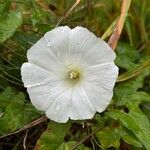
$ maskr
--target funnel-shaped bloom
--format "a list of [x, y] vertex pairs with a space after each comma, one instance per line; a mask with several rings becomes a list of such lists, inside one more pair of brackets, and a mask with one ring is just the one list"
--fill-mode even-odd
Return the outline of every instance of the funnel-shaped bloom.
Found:
[[45, 111], [47, 117], [57, 122], [66, 122], [69, 118], [73, 120], [89, 119], [93, 117], [96, 112], [101, 112], [105, 110], [109, 103], [112, 97], [113, 93], [113, 89], [116, 79], [118, 75], [118, 67], [114, 64], [115, 54], [108, 44], [95, 36], [94, 34], [90, 32], [85, 28], [81, 27], [77, 27], [71, 30], [69, 27], [65, 26], [56, 28], [48, 32], [35, 44], [28, 50], [27, 54], [28, 62], [23, 64], [21, 70], [22, 78], [24, 85], [27, 89], [32, 103], [36, 108], [40, 110]]

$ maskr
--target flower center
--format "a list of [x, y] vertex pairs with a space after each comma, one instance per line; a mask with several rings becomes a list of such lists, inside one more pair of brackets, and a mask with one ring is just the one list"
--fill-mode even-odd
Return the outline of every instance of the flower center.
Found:
[[72, 86], [80, 84], [83, 78], [83, 75], [81, 69], [77, 67], [72, 67], [67, 69], [69, 70], [66, 72], [66, 79], [67, 83], [70, 83], [68, 84]]
[[75, 70], [70, 70], [68, 73], [68, 75], [69, 79], [74, 80], [79, 79], [80, 78], [80, 74], [79, 71]]

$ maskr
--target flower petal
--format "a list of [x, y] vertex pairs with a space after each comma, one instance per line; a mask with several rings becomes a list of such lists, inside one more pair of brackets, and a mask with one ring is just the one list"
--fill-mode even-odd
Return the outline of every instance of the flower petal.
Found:
[[66, 91], [67, 88], [64, 86], [64, 82], [62, 81], [57, 81], [55, 82], [51, 82], [43, 84], [44, 85], [35, 86], [27, 88], [27, 90], [29, 94], [29, 96], [33, 105], [38, 109], [43, 111], [47, 111], [56, 100], [58, 96], [59, 97], [62, 93], [62, 92]]
[[87, 74], [86, 80], [84, 84], [84, 88], [91, 102], [97, 111], [100, 112], [104, 111], [107, 106], [111, 100], [111, 99], [113, 95], [113, 89], [116, 79], [118, 75], [118, 67], [112, 62], [113, 63], [108, 63], [102, 64], [96, 67], [92, 67], [88, 69]]
[[111, 100], [111, 99], [113, 95], [113, 91], [111, 90], [107, 90], [93, 83], [89, 82], [87, 82], [84, 87], [85, 91], [86, 92], [88, 97], [89, 97], [89, 99], [94, 107], [96, 111], [101, 112], [105, 110]]
[[70, 38], [69, 39], [71, 29], [69, 27], [65, 26], [63, 27], [58, 27], [48, 32], [44, 35], [44, 37], [49, 44], [49, 46], [53, 52], [60, 60], [64, 62], [64, 59], [65, 61], [68, 54], [68, 49]]
[[81, 88], [79, 87], [74, 87], [72, 94], [71, 102], [70, 107], [70, 118], [74, 120], [89, 119], [93, 117], [96, 112], [94, 108], [89, 100], [88, 96], [87, 95], [83, 89], [81, 86]]
[[91, 32], [87, 29], [82, 27], [77, 27], [73, 29], [72, 28], [70, 35], [70, 39], [69, 54], [68, 59], [72, 59], [69, 61], [76, 61], [80, 59], [82, 55], [86, 54], [88, 50], [92, 48], [93, 46], [94, 45], [95, 45], [97, 41], [97, 37]]
[[69, 109], [70, 105], [70, 102], [72, 90], [70, 89], [68, 90], [67, 90], [59, 95], [59, 96], [51, 106], [46, 112], [46, 116], [50, 119], [60, 123], [63, 123], [68, 121], [69, 117], [70, 107]]
[[61, 62], [56, 56], [53, 52], [48, 46], [45, 39], [43, 38], [40, 39], [40, 40], [29, 49], [27, 53], [27, 57], [29, 62], [37, 65], [48, 70], [56, 73], [59, 74], [60, 68], [64, 68], [64, 66]]
[[23, 82], [25, 87], [29, 87], [43, 84], [49, 82], [51, 82], [60, 80], [57, 76], [49, 71], [42, 68], [36, 65], [29, 63], [24, 63], [21, 68], [21, 73]]
[[105, 41], [100, 40], [102, 39], [96, 38], [98, 39], [96, 44], [90, 49], [88, 50], [86, 54], [82, 56], [83, 61], [86, 61], [84, 62], [88, 65], [86, 66], [91, 66], [104, 63], [109, 62], [113, 62], [115, 60], [116, 56], [116, 54], [114, 52]]
[[115, 83], [118, 76], [118, 67], [113, 63], [115, 62], [110, 62], [102, 64], [101, 64], [89, 67], [88, 68], [86, 74], [86, 80], [89, 82], [95, 83], [100, 85], [102, 88], [111, 89], [109, 90], [113, 89]]

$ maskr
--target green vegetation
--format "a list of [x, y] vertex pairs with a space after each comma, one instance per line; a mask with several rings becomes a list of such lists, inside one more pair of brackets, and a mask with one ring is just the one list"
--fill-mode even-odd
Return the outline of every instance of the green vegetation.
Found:
[[21, 80], [20, 72], [20, 68], [23, 63], [27, 61], [26, 54], [28, 49], [46, 32], [54, 28], [59, 22], [59, 25], [67, 25], [72, 28], [76, 26], [82, 26], [87, 28], [98, 36], [108, 41], [109, 37], [114, 29], [114, 23], [120, 14], [121, 6], [121, 1], [117, 0], [82, 0], [68, 16], [60, 21], [65, 14], [72, 6], [76, 0], [0, 0], [0, 149], [20, 150], [24, 148], [42, 150], [68, 150], [72, 149], [81, 150], [140, 150], [150, 150], [150, 0], [132, 0], [131, 4], [116, 51], [117, 56], [116, 63], [120, 69], [120, 75], [114, 89], [114, 95], [110, 105], [107, 107], [106, 111], [100, 114], [97, 113], [93, 119], [82, 121], [70, 121], [65, 124], [58, 124], [48, 120], [38, 124], [23, 131], [7, 137], [7, 135], [23, 128], [35, 120], [43, 116], [43, 113], [35, 109], [30, 102], [30, 100]]

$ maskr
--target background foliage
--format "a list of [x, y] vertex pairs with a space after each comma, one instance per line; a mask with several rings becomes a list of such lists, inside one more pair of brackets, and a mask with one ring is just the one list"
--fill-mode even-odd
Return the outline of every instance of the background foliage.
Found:
[[[60, 20], [75, 2], [74, 0], [0, 0], [0, 93], [0, 149], [20, 150], [25, 149], [48, 150], [68, 150], [72, 149], [83, 150], [114, 150], [150, 150], [150, 45], [150, 0], [132, 0], [129, 12], [126, 19], [121, 38], [116, 50], [117, 56], [116, 63], [120, 68], [120, 75], [114, 89], [114, 96], [106, 111], [100, 114], [96, 114], [92, 120], [78, 121], [70, 121], [65, 124], [60, 124], [47, 120], [33, 127], [31, 122], [43, 116], [43, 113], [36, 110], [32, 105], [20, 78], [20, 67], [23, 62], [27, 61], [26, 56], [27, 50], [47, 31], [53, 29]], [[113, 23], [118, 17], [120, 13], [121, 1], [115, 0], [82, 0], [80, 3], [69, 16], [61, 21], [59, 25], [68, 25], [69, 27], [82, 26], [87, 28], [98, 36], [108, 41], [108, 35], [112, 34], [113, 27]], [[24, 129], [29, 124], [31, 128], [10, 136], [6, 136], [18, 130]]]

